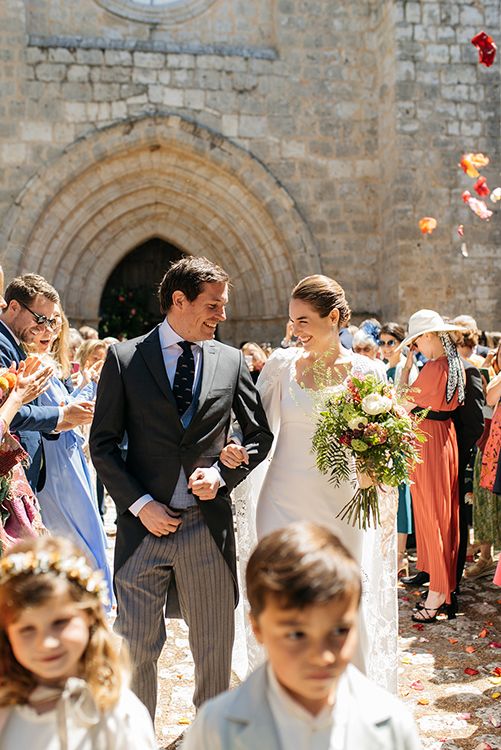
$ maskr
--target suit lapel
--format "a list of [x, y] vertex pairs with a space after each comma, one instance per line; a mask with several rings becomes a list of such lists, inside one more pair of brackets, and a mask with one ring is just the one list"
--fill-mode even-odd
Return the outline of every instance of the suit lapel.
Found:
[[219, 358], [219, 352], [214, 341], [204, 341], [202, 344], [202, 380], [199, 399], [197, 408], [197, 412], [194, 417], [196, 420], [196, 415], [206, 399], [213, 382], [216, 371]]
[[149, 334], [137, 345], [137, 349], [143, 357], [144, 361], [165, 397], [169, 400], [176, 410], [177, 414], [177, 404], [169, 383], [166, 371], [159, 338], [158, 327]]
[[22, 360], [26, 359], [26, 352], [22, 348], [16, 341], [12, 333], [8, 327], [0, 320], [1, 323], [0, 328], [0, 334], [3, 334], [6, 339], [10, 342], [13, 348], [18, 354], [18, 358], [17, 363], [18, 363]]

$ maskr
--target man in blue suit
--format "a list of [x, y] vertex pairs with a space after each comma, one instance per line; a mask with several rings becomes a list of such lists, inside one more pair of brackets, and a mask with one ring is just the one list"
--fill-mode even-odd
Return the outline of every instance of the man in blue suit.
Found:
[[[29, 344], [42, 328], [54, 329], [58, 323], [54, 314], [60, 309], [60, 300], [57, 291], [41, 276], [34, 274], [26, 274], [14, 279], [5, 290], [5, 307], [0, 316], [0, 366], [9, 367], [14, 361], [16, 365], [27, 356], [22, 344]], [[27, 477], [34, 490], [43, 485], [43, 450], [41, 434], [50, 439], [57, 439], [60, 432], [91, 421], [92, 415], [88, 405], [72, 404], [62, 407], [40, 406], [36, 398], [31, 404], [23, 405], [12, 421], [11, 430], [18, 435], [21, 443], [30, 456], [32, 462], [26, 472]]]

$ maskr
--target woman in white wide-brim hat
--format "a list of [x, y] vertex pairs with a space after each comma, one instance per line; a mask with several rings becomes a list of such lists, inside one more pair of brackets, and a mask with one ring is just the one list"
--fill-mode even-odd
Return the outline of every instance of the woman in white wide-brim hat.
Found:
[[444, 606], [449, 618], [455, 617], [456, 603], [453, 593], [456, 587], [456, 566], [459, 538], [458, 449], [452, 413], [465, 400], [465, 375], [458, 352], [449, 332], [460, 330], [458, 326], [448, 323], [435, 311], [424, 309], [413, 314], [409, 320], [408, 333], [402, 344], [411, 347], [402, 375], [402, 382], [406, 384], [412, 363], [412, 351], [420, 351], [428, 360], [413, 384], [409, 398], [416, 404], [416, 410], [430, 409], [421, 427], [428, 437], [427, 442], [420, 446], [422, 463], [416, 465], [412, 477], [412, 494], [419, 570], [428, 573], [430, 578], [429, 592], [424, 605], [418, 605], [412, 619], [423, 623], [435, 621], [438, 613]]

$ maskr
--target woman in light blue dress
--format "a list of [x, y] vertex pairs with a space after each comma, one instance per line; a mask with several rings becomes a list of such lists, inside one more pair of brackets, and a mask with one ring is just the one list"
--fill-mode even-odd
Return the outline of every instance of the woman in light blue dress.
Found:
[[[60, 432], [58, 440], [48, 439], [43, 435], [44, 458], [46, 475], [44, 486], [38, 493], [43, 521], [52, 534], [70, 537], [82, 550], [96, 568], [102, 570], [109, 588], [109, 599], [113, 600], [111, 575], [106, 555], [107, 540], [99, 514], [91, 476], [83, 450], [84, 438], [75, 428]], [[38, 398], [41, 405], [60, 406], [79, 401], [94, 401], [96, 393], [96, 383], [92, 381], [69, 393], [68, 388], [58, 374], [64, 377], [64, 342], [66, 320], [61, 316], [61, 325], [54, 330], [45, 329], [35, 336], [33, 343], [36, 354], [45, 355], [52, 351], [52, 362], [57, 373], [50, 380], [48, 389]]]

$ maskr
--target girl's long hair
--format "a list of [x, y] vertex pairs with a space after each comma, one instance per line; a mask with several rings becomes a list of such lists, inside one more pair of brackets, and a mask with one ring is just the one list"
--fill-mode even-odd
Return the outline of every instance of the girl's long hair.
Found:
[[67, 317], [61, 308], [61, 316], [62, 320], [61, 331], [52, 346], [51, 354], [53, 358], [57, 363], [60, 369], [60, 375], [63, 380], [70, 376], [71, 372], [70, 350], [69, 331], [70, 326]]
[[[38, 677], [20, 665], [13, 653], [5, 628], [17, 620], [23, 609], [43, 605], [53, 597], [67, 593], [79, 608], [88, 614], [90, 621], [89, 641], [81, 660], [79, 677], [86, 682], [100, 711], [105, 712], [116, 705], [128, 673], [128, 663], [122, 647], [119, 651], [116, 640], [108, 626], [104, 609], [96, 594], [87, 592], [81, 585], [52, 570], [46, 573], [23, 573], [13, 576], [0, 585], [0, 706], [25, 704], [38, 683]], [[53, 553], [64, 559], [74, 556], [78, 558], [84, 555], [71, 541], [56, 537], [41, 537], [18, 543], [9, 550], [9, 555], [31, 551], [36, 554], [40, 552]]]

